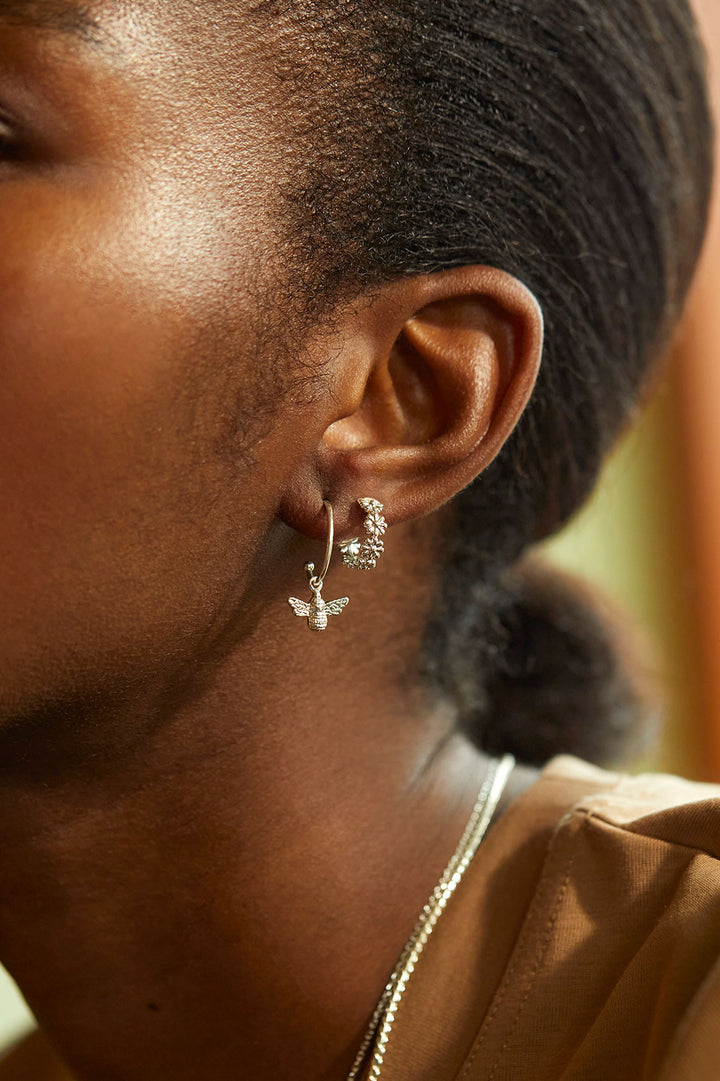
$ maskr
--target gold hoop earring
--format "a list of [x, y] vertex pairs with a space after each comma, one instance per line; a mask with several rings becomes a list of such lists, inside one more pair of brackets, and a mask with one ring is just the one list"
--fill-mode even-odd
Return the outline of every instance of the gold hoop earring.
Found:
[[363, 497], [357, 501], [366, 514], [363, 526], [366, 535], [364, 539], [354, 538], [339, 545], [344, 564], [349, 567], [364, 570], [375, 569], [378, 561], [384, 551], [384, 545], [382, 538], [388, 526], [382, 514], [384, 508], [382, 503], [370, 497]]
[[349, 602], [349, 597], [340, 598], [326, 603], [320, 594], [330, 565], [334, 540], [334, 516], [330, 501], [322, 500], [328, 514], [328, 534], [324, 559], [321, 571], [316, 576], [314, 563], [305, 563], [305, 570], [308, 576], [312, 599], [306, 602], [291, 596], [288, 601], [296, 616], [306, 618], [310, 631], [323, 631], [327, 628], [329, 615], [339, 615]]

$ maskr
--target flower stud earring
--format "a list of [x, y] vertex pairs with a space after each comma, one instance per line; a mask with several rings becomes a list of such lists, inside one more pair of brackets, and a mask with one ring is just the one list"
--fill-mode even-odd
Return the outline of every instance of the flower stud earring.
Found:
[[313, 631], [325, 631], [328, 624], [328, 616], [340, 614], [349, 601], [348, 596], [327, 602], [322, 598], [321, 591], [330, 565], [334, 540], [334, 517], [332, 507], [328, 500], [323, 501], [328, 517], [328, 535], [324, 560], [320, 575], [315, 575], [315, 563], [306, 563], [305, 569], [308, 576], [312, 599], [306, 602], [291, 596], [288, 601], [296, 616], [306, 618], [309, 629]]
[[380, 557], [384, 551], [384, 545], [382, 538], [387, 528], [386, 519], [382, 516], [383, 506], [379, 501], [369, 497], [364, 497], [357, 501], [366, 514], [363, 526], [366, 535], [363, 539], [357, 538], [341, 543], [339, 547], [342, 554], [343, 562], [346, 566], [357, 569], [367, 570], [375, 568]]

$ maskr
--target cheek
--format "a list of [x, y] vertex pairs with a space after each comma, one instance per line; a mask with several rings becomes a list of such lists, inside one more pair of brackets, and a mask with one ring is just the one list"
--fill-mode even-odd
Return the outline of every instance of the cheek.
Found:
[[121, 214], [109, 203], [77, 210], [71, 199], [47, 198], [38, 190], [31, 217], [12, 219], [10, 197], [0, 211], [5, 241], [0, 272], [0, 602], [5, 629], [0, 647], [0, 695], [21, 697], [23, 672], [39, 683], [51, 672], [88, 670], [102, 664], [126, 667], [168, 652], [211, 619], [218, 599], [241, 585], [242, 570], [258, 540], [246, 523], [255, 520], [264, 497], [251, 475], [240, 478], [217, 449], [233, 419], [224, 382], [253, 381], [249, 325], [238, 296], [231, 327], [227, 326], [227, 298], [217, 299], [225, 268], [197, 252], [172, 266], [142, 215]]

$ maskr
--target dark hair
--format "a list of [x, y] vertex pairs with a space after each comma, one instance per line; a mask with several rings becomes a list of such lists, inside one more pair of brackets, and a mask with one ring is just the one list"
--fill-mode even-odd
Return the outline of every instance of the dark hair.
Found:
[[701, 50], [687, 0], [293, 0], [258, 4], [253, 12], [264, 23], [292, 164], [281, 190], [280, 218], [287, 223], [288, 297], [306, 317], [328, 311], [335, 301], [394, 277], [472, 263], [496, 265], [518, 277], [536, 293], [546, 316], [546, 352], [535, 392], [516, 430], [493, 464], [456, 499], [455, 528], [445, 554], [439, 587], [442, 605], [428, 628], [423, 670], [431, 684], [457, 703], [460, 721], [491, 749], [511, 749], [521, 758], [536, 763], [561, 750], [602, 760], [616, 751], [614, 737], [632, 714], [630, 685], [615, 660], [609, 634], [571, 591], [516, 569], [527, 548], [560, 528], [591, 492], [604, 456], [635, 406], [679, 314], [701, 244], [709, 196], [712, 138]]

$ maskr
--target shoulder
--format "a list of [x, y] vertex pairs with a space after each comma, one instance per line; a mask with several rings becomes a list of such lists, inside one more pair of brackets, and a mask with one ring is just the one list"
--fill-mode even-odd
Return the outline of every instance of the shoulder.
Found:
[[36, 1030], [21, 1040], [0, 1057], [0, 1081], [73, 1081], [72, 1077], [67, 1071], [41, 1033]]
[[[542, 835], [542, 862], [525, 901], [523, 918], [476, 1044], [482, 1043], [486, 1061], [501, 1063], [506, 1076], [529, 1077], [528, 1064], [572, 1062], [562, 1077], [576, 1081], [598, 1076], [597, 1062], [612, 1062], [616, 1081], [647, 1077], [671, 1081], [717, 1081], [720, 1070], [720, 787], [659, 773], [633, 775], [603, 770], [568, 755], [551, 760], [515, 811], [515, 834]], [[508, 857], [523, 870], [529, 855], [525, 844]], [[470, 1068], [462, 1078], [475, 1078]]]
[[[579, 929], [575, 943], [580, 964], [592, 964], [599, 986], [603, 1019], [620, 1029], [623, 1017], [616, 1000], [632, 1001], [636, 1022], [654, 1036], [643, 1050], [643, 1067], [654, 1064], [650, 1075], [673, 1081], [691, 1077], [696, 1081], [720, 1077], [720, 832], [720, 785], [701, 783], [662, 773], [622, 774], [581, 766], [590, 784], [586, 793], [577, 798], [558, 824], [549, 860], [563, 876], [564, 888], [557, 915], [570, 939]], [[559, 761], [559, 772], [577, 776], [575, 761]]]
[[566, 783], [574, 788], [574, 798], [560, 825], [573, 818], [587, 819], [600, 827], [605, 826], [627, 836], [627, 844], [647, 842], [672, 847], [691, 849], [704, 854], [714, 861], [720, 860], [720, 784], [703, 783], [664, 773], [640, 773], [635, 775], [608, 771], [564, 754], [554, 759], [546, 768], [547, 776], [557, 784]]
[[564, 869], [569, 891], [579, 897], [592, 889], [596, 898], [618, 906], [618, 912], [631, 908], [638, 933], [642, 933], [643, 918], [649, 927], [660, 918], [669, 929], [673, 912], [687, 942], [692, 925], [701, 937], [709, 926], [720, 928], [717, 914], [720, 903], [720, 785], [700, 783], [663, 773], [625, 774], [602, 770], [566, 756], [552, 761], [549, 771], [557, 784], [571, 783], [571, 796], [557, 822], [548, 853], [549, 866], [558, 874]]

